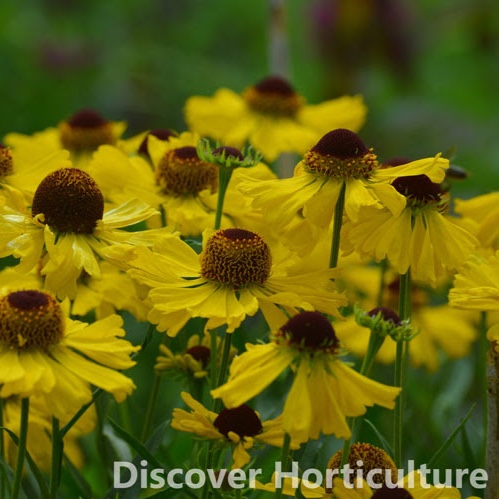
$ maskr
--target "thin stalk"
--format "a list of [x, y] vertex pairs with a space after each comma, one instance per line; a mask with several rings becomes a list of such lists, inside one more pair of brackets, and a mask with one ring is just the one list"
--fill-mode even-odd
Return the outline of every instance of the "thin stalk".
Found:
[[329, 264], [330, 268], [336, 268], [338, 263], [339, 256], [340, 242], [340, 238], [342, 223], [345, 201], [346, 185], [345, 181], [343, 181], [338, 197], [335, 208], [333, 223], [333, 229], [331, 249], [330, 256], [330, 262]]
[[151, 428], [156, 405], [159, 393], [160, 386], [161, 382], [161, 376], [155, 371], [154, 377], [153, 386], [152, 386], [148, 402], [144, 424], [142, 429], [141, 438], [141, 442], [145, 442], [150, 432]]
[[51, 470], [50, 477], [50, 498], [55, 499], [57, 495], [57, 491], [60, 483], [61, 470], [63, 451], [63, 441], [60, 432], [60, 423], [58, 419], [52, 416], [52, 434], [51, 438], [52, 442]]
[[[283, 472], [288, 471], [289, 465], [290, 450], [291, 438], [289, 434], [285, 432], [284, 436], [282, 449], [281, 456], [281, 468]], [[274, 496], [275, 499], [281, 499], [283, 494], [283, 488], [281, 487], [276, 489]]]
[[232, 176], [233, 169], [222, 166], [219, 166], [219, 182], [217, 202], [215, 217], [214, 229], [216, 230], [220, 229], [222, 216], [223, 212], [223, 208], [225, 196], [230, 180]]
[[21, 485], [23, 474], [24, 463], [25, 459], [28, 430], [29, 406], [29, 398], [26, 397], [21, 400], [21, 413], [20, 428], [18, 448], [17, 459], [14, 480], [11, 495], [11, 499], [18, 499], [21, 491]]
[[[228, 333], [226, 332], [224, 336], [223, 348], [221, 361], [217, 379], [217, 387], [222, 385], [224, 383], [228, 368], [229, 364], [230, 350], [231, 350], [233, 333]], [[221, 399], [214, 399], [213, 408], [213, 412], [218, 413], [222, 407], [222, 403]]]
[[[404, 338], [399, 338], [396, 343], [396, 356], [394, 374], [394, 385], [402, 388], [400, 393], [395, 402], [393, 429], [393, 439], [394, 461], [399, 468], [402, 463], [402, 438], [403, 420], [404, 398], [404, 392], [405, 374], [408, 356], [408, 341]], [[401, 322], [410, 318], [411, 277], [410, 269], [400, 276], [399, 305], [398, 314]]]
[[499, 356], [494, 349], [494, 344], [491, 344], [486, 359], [486, 377], [488, 389], [487, 392], [488, 401], [487, 408], [488, 417], [487, 426], [486, 451], [486, 470], [488, 475], [487, 486], [485, 494], [485, 499], [495, 499], [499, 498]]

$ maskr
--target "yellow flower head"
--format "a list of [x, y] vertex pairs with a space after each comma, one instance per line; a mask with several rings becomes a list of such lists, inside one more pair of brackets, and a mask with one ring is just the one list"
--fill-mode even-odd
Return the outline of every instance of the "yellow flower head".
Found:
[[5, 138], [6, 143], [16, 149], [34, 148], [47, 153], [51, 153], [64, 149], [69, 151], [72, 159], [80, 168], [84, 168], [94, 151], [102, 144], [110, 144], [114, 146], [125, 130], [126, 126], [125, 122], [117, 122], [109, 121], [96, 111], [91, 109], [81, 109], [65, 120], [59, 123], [57, 127], [51, 127], [43, 131], [33, 134], [32, 136], [14, 133], [8, 134]]
[[297, 221], [305, 221], [324, 231], [331, 227], [336, 203], [343, 185], [345, 185], [345, 212], [349, 219], [358, 221], [360, 208], [367, 206], [374, 208], [387, 207], [390, 213], [399, 214], [406, 205], [406, 198], [389, 183], [396, 178], [421, 173], [426, 174], [435, 181], [442, 181], [449, 162], [439, 157], [427, 158], [390, 168], [382, 168], [371, 148], [368, 148], [357, 134], [347, 129], [335, 129], [324, 135], [304, 156], [295, 169], [294, 176], [290, 178], [256, 182], [247, 181], [238, 188], [253, 199], [252, 206], [264, 212], [268, 221], [286, 238], [292, 247], [303, 246], [301, 231], [295, 228]]
[[119, 402], [132, 392], [135, 386], [131, 379], [114, 370], [126, 369], [134, 365], [129, 355], [139, 349], [123, 339], [122, 319], [117, 314], [89, 325], [67, 318], [55, 298], [48, 293], [34, 290], [13, 291], [0, 299], [0, 394], [2, 398], [13, 396], [26, 397], [37, 395], [43, 397], [52, 414], [61, 419], [66, 418], [92, 399], [90, 383], [114, 394]]
[[[182, 392], [181, 397], [191, 410], [190, 412], [178, 408], [173, 410], [173, 419], [171, 425], [176, 430], [193, 433], [200, 437], [219, 440], [226, 443], [230, 443], [233, 448], [233, 463], [232, 468], [242, 468], [251, 460], [248, 451], [257, 443], [263, 443], [279, 447], [283, 444], [284, 434], [280, 417], [262, 422], [258, 413], [245, 404], [231, 409], [224, 409], [218, 414], [208, 410], [188, 393]], [[291, 449], [297, 449], [299, 445], [292, 440]]]
[[366, 108], [360, 96], [346, 96], [316, 105], [307, 105], [304, 98], [294, 90], [287, 80], [277, 76], [269, 76], [238, 94], [226, 88], [219, 89], [213, 97], [205, 97], [195, 96], [188, 99], [185, 108], [185, 118], [190, 128], [202, 135], [211, 137], [224, 143], [239, 147], [248, 142], [261, 152], [266, 160], [273, 161], [283, 152], [295, 152], [301, 155], [329, 130], [340, 127], [358, 131], [365, 121]]
[[[178, 374], [183, 375], [187, 374], [192, 376], [197, 379], [208, 377], [208, 368], [212, 354], [211, 349], [211, 339], [209, 335], [200, 336], [195, 335], [190, 337], [187, 343], [187, 347], [183, 353], [173, 353], [172, 350], [163, 344], [159, 346], [160, 354], [157, 358], [155, 368], [158, 371], [167, 375], [173, 375]], [[220, 361], [221, 352], [219, 350], [221, 343], [221, 339], [217, 336], [217, 361]], [[237, 352], [237, 348], [231, 347], [229, 355], [229, 360], [233, 358]]]
[[350, 432], [345, 417], [363, 415], [367, 407], [376, 404], [389, 408], [394, 408], [394, 400], [401, 389], [387, 386], [364, 377], [338, 358], [340, 345], [331, 323], [322, 314], [315, 312], [301, 312], [293, 317], [272, 335], [271, 343], [258, 345], [246, 344], [246, 352], [235, 358], [231, 366], [228, 382], [212, 391], [213, 397], [222, 399], [227, 408], [234, 407], [244, 403], [260, 393], [288, 367], [292, 367], [295, 374], [293, 383], [285, 403], [283, 414], [283, 423], [285, 431], [300, 442], [304, 442], [311, 438], [319, 438], [321, 432], [325, 434], [334, 434], [340, 438], [349, 438]]
[[[388, 209], [381, 209], [370, 206], [361, 207], [359, 220], [348, 220], [344, 226], [344, 247], [346, 254], [356, 251], [362, 258], [371, 258], [377, 261], [387, 258], [398, 273], [405, 274], [410, 267], [414, 279], [435, 286], [438, 280], [463, 264], [478, 243], [474, 236], [459, 226], [443, 213], [446, 202], [446, 194], [438, 183], [433, 182], [425, 173], [395, 178], [391, 185], [406, 198], [405, 208], [400, 212], [394, 213]], [[391, 172], [398, 167], [384, 169]]]
[[20, 259], [19, 269], [25, 273], [39, 266], [41, 275], [45, 277], [45, 287], [61, 298], [76, 296], [77, 280], [84, 271], [90, 277], [101, 278], [100, 261], [105, 247], [125, 241], [132, 244], [151, 244], [156, 231], [130, 232], [115, 229], [132, 225], [153, 215], [157, 212], [147, 205], [136, 200], [132, 200], [112, 210], [104, 211], [104, 197], [99, 187], [90, 175], [78, 168], [62, 168], [52, 172], [41, 181], [34, 195], [31, 209], [22, 211], [5, 206], [0, 216], [0, 256], [12, 255]]
[[202, 317], [208, 319], [205, 329], [212, 329], [227, 324], [227, 332], [233, 332], [247, 316], [253, 316], [260, 309], [271, 327], [281, 321], [282, 313], [279, 307], [283, 307], [292, 313], [295, 309], [318, 310], [333, 315], [338, 315], [338, 307], [345, 303], [344, 297], [336, 292], [331, 279], [337, 272], [333, 269], [305, 273], [287, 274], [286, 262], [273, 262], [271, 250], [261, 236], [245, 229], [230, 228], [205, 233], [203, 250], [199, 256], [187, 243], [172, 235], [158, 241], [152, 251], [143, 247], [129, 248], [125, 246], [110, 250], [114, 258], [120, 258], [127, 262], [131, 276], [151, 288], [148, 296], [152, 303], [152, 309], [148, 317], [151, 322], [158, 325], [158, 330], [165, 331], [171, 336], [175, 336], [191, 317]]

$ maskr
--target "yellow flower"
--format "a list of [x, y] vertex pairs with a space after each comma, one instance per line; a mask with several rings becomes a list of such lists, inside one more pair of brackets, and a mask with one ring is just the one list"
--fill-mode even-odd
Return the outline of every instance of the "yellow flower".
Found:
[[208, 136], [232, 146], [241, 147], [248, 141], [269, 161], [274, 161], [282, 152], [295, 152], [301, 155], [316, 142], [323, 134], [332, 129], [342, 127], [355, 131], [359, 130], [365, 121], [366, 109], [361, 96], [345, 96], [316, 105], [306, 105], [304, 98], [293, 90], [290, 84], [280, 77], [270, 76], [245, 90], [241, 95], [226, 88], [219, 89], [213, 97], [192, 96], [188, 99], [185, 106], [185, 118], [189, 128], [203, 135]]
[[52, 171], [60, 168], [70, 166], [69, 155], [67, 151], [57, 151], [46, 153], [43, 151], [38, 151], [35, 147], [31, 148], [19, 149], [9, 147], [5, 147], [0, 144], [0, 193], [9, 196], [15, 195], [10, 191], [15, 190], [19, 191], [25, 196], [28, 203], [31, 203], [32, 198], [38, 185], [43, 178]]
[[462, 267], [456, 275], [453, 288], [449, 291], [449, 302], [451, 306], [463, 309], [485, 311], [499, 311], [499, 251], [496, 254], [486, 259], [478, 255], [473, 255]]
[[44, 178], [36, 190], [31, 208], [21, 211], [5, 206], [0, 214], [0, 257], [12, 255], [20, 260], [18, 269], [25, 273], [39, 265], [41, 275], [45, 277], [45, 287], [56, 294], [61, 299], [67, 296], [73, 299], [76, 295], [77, 280], [83, 272], [97, 279], [101, 278], [100, 262], [104, 249], [115, 244], [125, 242], [132, 244], [151, 244], [157, 235], [155, 231], [132, 232], [117, 229], [132, 225], [148, 218], [157, 212], [138, 200], [132, 200], [112, 210], [104, 212], [104, 198], [97, 184], [87, 173], [75, 168], [64, 168], [55, 171]]
[[[250, 456], [248, 452], [257, 442], [279, 447], [283, 445], [284, 433], [282, 426], [281, 417], [262, 422], [258, 414], [246, 404], [235, 408], [224, 409], [218, 414], [208, 410], [188, 393], [181, 392], [182, 399], [191, 410], [190, 412], [177, 408], [173, 412], [172, 428], [181, 431], [188, 432], [207, 439], [220, 440], [231, 444], [233, 448], [233, 469], [241, 468], [250, 462]], [[300, 446], [292, 440], [290, 449], [296, 449]]]
[[[343, 479], [336, 477], [334, 480], [334, 496], [338, 499], [367, 499], [379, 497], [390, 497], [390, 491], [396, 497], [419, 499], [461, 499], [461, 494], [457, 488], [453, 487], [448, 487], [442, 488], [429, 485], [422, 474], [418, 470], [410, 473], [397, 482], [397, 488], [384, 487], [376, 489], [371, 489], [366, 481], [362, 480], [360, 488], [357, 483], [346, 485]], [[406, 495], [402, 492], [395, 493], [401, 489], [406, 491]]]
[[[406, 197], [407, 205], [400, 213], [394, 213], [387, 209], [382, 209], [366, 206], [361, 208], [358, 221], [348, 220], [344, 226], [344, 249], [347, 254], [356, 251], [362, 258], [371, 258], [377, 261], [387, 258], [396, 271], [404, 275], [410, 267], [413, 279], [435, 286], [439, 278], [446, 275], [448, 271], [457, 269], [469, 256], [478, 243], [474, 236], [453, 222], [451, 218], [445, 215], [441, 211], [445, 202], [445, 194], [437, 183], [432, 182], [426, 174], [405, 177], [400, 177], [394, 180], [392, 184], [402, 194]], [[392, 172], [396, 168], [385, 169]]]
[[499, 217], [499, 192], [496, 191], [466, 200], [456, 199], [454, 208], [456, 213], [462, 216], [464, 220], [473, 224], [476, 232], [474, 232], [482, 246], [495, 250], [499, 249], [499, 225], [497, 221]]
[[81, 109], [66, 120], [59, 123], [57, 127], [50, 127], [40, 132], [30, 135], [15, 133], [9, 133], [4, 139], [6, 144], [11, 146], [16, 150], [34, 149], [48, 154], [63, 149], [70, 151], [72, 161], [80, 168], [85, 168], [93, 152], [102, 144], [115, 144], [126, 129], [126, 123], [108, 121], [97, 112], [90, 109]]
[[[411, 365], [424, 368], [434, 372], [440, 365], [442, 351], [449, 358], [454, 359], [461, 358], [469, 354], [471, 347], [477, 336], [476, 328], [471, 314], [451, 308], [447, 303], [435, 305], [431, 304], [428, 290], [414, 281], [411, 292], [411, 324], [414, 335], [410, 341], [409, 356]], [[382, 272], [377, 267], [356, 265], [352, 268], [347, 268], [342, 271], [342, 281], [351, 286], [348, 293], [351, 298], [351, 304], [358, 302], [360, 296], [363, 310], [369, 310], [376, 307]], [[370, 334], [369, 328], [359, 326], [352, 315], [346, 320], [335, 324], [337, 335], [347, 350], [361, 357], [365, 356]], [[399, 295], [399, 277], [393, 277], [390, 271], [385, 277], [386, 283], [382, 298], [383, 306], [397, 311]], [[387, 337], [376, 356], [377, 361], [388, 364], [394, 362], [396, 354], [396, 343]]]
[[91, 384], [112, 393], [118, 402], [124, 400], [135, 388], [133, 381], [117, 371], [129, 368], [136, 363], [130, 359], [130, 354], [140, 349], [122, 338], [125, 334], [120, 316], [113, 315], [89, 325], [66, 317], [56, 299], [48, 293], [33, 290], [13, 291], [0, 299], [0, 396], [4, 398], [14, 396], [25, 397], [40, 396], [53, 415], [63, 420], [92, 399]]
[[[192, 335], [189, 339], [184, 353], [175, 353], [163, 343], [159, 347], [161, 353], [156, 360], [155, 370], [168, 375], [183, 374], [189, 374], [198, 379], [208, 376], [208, 368], [212, 354], [211, 349], [211, 339], [209, 335]], [[221, 344], [221, 338], [217, 337], [217, 360], [220, 361], [221, 352], [218, 351]], [[229, 362], [236, 354], [238, 350], [232, 346], [229, 355]]]
[[[29, 428], [27, 440], [27, 449], [38, 468], [44, 471], [49, 471], [50, 467], [52, 450], [51, 440], [52, 416], [43, 398], [33, 396], [30, 400], [29, 417]], [[96, 408], [92, 404], [71, 428], [64, 437], [64, 454], [75, 467], [81, 469], [84, 464], [84, 453], [79, 441], [81, 437], [90, 433], [94, 429], [97, 419]], [[19, 434], [21, 411], [20, 398], [10, 397], [2, 401], [3, 415], [3, 425], [18, 436]], [[17, 451], [17, 447], [9, 437], [5, 439], [7, 461], [11, 466], [15, 467]], [[65, 425], [68, 421], [61, 421], [61, 425]]]
[[308, 310], [317, 310], [333, 315], [338, 315], [337, 308], [345, 303], [343, 296], [337, 293], [331, 280], [337, 272], [333, 269], [297, 274], [287, 274], [286, 269], [287, 262], [273, 262], [270, 248], [258, 234], [243, 229], [231, 228], [205, 232], [203, 252], [199, 256], [189, 245], [173, 235], [167, 236], [158, 241], [152, 251], [144, 247], [110, 249], [106, 255], [125, 261], [130, 268], [129, 275], [151, 288], [148, 296], [153, 306], [147, 318], [157, 326], [159, 331], [165, 331], [171, 336], [175, 336], [191, 317], [202, 317], [207, 319], [206, 330], [227, 324], [227, 332], [233, 332], [247, 316], [253, 316], [260, 309], [271, 327], [281, 321], [282, 313], [279, 306], [293, 312], [297, 308]]
[[283, 424], [285, 431], [291, 435], [299, 442], [305, 442], [310, 438], [317, 439], [321, 434], [333, 434], [340, 438], [349, 438], [351, 433], [345, 417], [354, 417], [365, 413], [366, 407], [377, 404], [387, 408], [394, 408], [394, 400], [400, 392], [400, 388], [387, 386], [363, 376], [338, 358], [339, 343], [331, 323], [323, 316], [316, 312], [302, 312], [293, 317], [272, 335], [272, 341], [267, 344], [246, 344], [246, 352], [235, 358], [231, 366], [227, 383], [211, 391], [213, 398], [221, 398], [226, 407], [237, 407], [260, 393], [288, 367], [292, 367], [295, 374], [293, 383], [285, 403], [283, 414]]
[[246, 182], [241, 184], [240, 190], [254, 199], [251, 206], [264, 212], [268, 223], [279, 228], [279, 232], [290, 239], [292, 246], [303, 245], [302, 220], [325, 231], [331, 226], [336, 203], [344, 182], [345, 184], [345, 213], [351, 220], [358, 220], [360, 207], [367, 206], [378, 208], [384, 206], [392, 213], [399, 214], [406, 205], [406, 199], [389, 183], [396, 178], [425, 173], [435, 181], [442, 181], [449, 162], [438, 155], [434, 158], [427, 158], [390, 168], [381, 168], [374, 154], [355, 133], [344, 129], [337, 129], [326, 134], [309, 150], [298, 164], [293, 177], [262, 182]]

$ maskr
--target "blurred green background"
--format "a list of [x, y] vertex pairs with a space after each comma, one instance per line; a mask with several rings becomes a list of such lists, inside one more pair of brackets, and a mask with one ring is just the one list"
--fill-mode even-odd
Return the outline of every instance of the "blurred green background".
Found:
[[469, 180], [456, 186], [457, 193], [476, 194], [499, 186], [499, 149], [496, 145], [499, 128], [499, 99], [497, 95], [499, 76], [499, 4], [492, 0], [272, 0], [235, 1], [165, 0], [2, 0], [0, 7], [0, 93], [2, 101], [0, 136], [11, 131], [30, 133], [54, 125], [82, 107], [93, 107], [109, 119], [129, 121], [128, 135], [147, 128], [166, 127], [185, 130], [182, 113], [183, 102], [192, 94], [209, 95], [223, 85], [238, 91], [273, 72], [269, 59], [270, 6], [283, 3], [290, 51], [289, 74], [293, 86], [313, 104], [346, 93], [363, 93], [370, 111], [361, 136], [384, 159], [393, 156], [421, 157], [456, 148], [455, 162], [472, 173]]

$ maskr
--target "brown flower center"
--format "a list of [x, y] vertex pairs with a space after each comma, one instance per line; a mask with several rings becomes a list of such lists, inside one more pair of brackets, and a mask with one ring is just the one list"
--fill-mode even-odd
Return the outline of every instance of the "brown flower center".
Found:
[[187, 349], [186, 353], [192, 356], [196, 361], [200, 362], [203, 368], [208, 366], [210, 360], [211, 352], [209, 348], [205, 346], [201, 345], [197, 345]]
[[217, 192], [218, 186], [218, 170], [216, 166], [210, 163], [202, 161], [198, 156], [196, 148], [192, 146], [185, 146], [167, 151], [158, 164], [156, 168], [156, 181], [164, 193], [170, 195], [195, 195], [206, 189], [210, 189], [211, 193]]
[[263, 427], [259, 417], [253, 409], [246, 405], [242, 405], [236, 408], [222, 410], [213, 423], [220, 433], [227, 437], [230, 431], [236, 434], [241, 438], [248, 436], [253, 437], [261, 432]]
[[294, 316], [275, 334], [275, 340], [279, 343], [285, 343], [309, 350], [316, 351], [323, 351], [331, 353], [337, 353], [340, 344], [333, 327], [329, 320], [323, 315], [317, 312], [304, 311]]
[[89, 109], [83, 109], [76, 113], [67, 120], [59, 124], [60, 139], [62, 147], [76, 153], [96, 150], [100, 145], [107, 144], [113, 145], [116, 141], [111, 123], [103, 118], [99, 113]]
[[58, 343], [64, 335], [64, 318], [60, 306], [54, 297], [46, 293], [32, 290], [14, 292], [0, 298], [0, 341], [17, 350], [38, 350], [47, 351], [49, 347]]
[[439, 184], [431, 182], [428, 176], [422, 174], [413, 176], [399, 177], [393, 181], [392, 185], [399, 193], [405, 196], [410, 204], [425, 205], [432, 203], [439, 202], [443, 193], [441, 186]]
[[412, 499], [413, 497], [407, 490], [402, 488], [396, 487], [388, 487], [384, 485], [375, 491], [371, 498], [372, 499]]
[[397, 313], [391, 309], [386, 307], [376, 307], [368, 312], [368, 316], [375, 317], [380, 313], [382, 318], [385, 322], [391, 321], [395, 325], [400, 325], [401, 323], [400, 319]]
[[13, 162], [12, 157], [10, 152], [10, 148], [6, 147], [2, 144], [0, 144], [0, 181], [4, 177], [13, 174]]
[[64, 168], [55, 171], [46, 176], [39, 185], [33, 198], [32, 211], [33, 218], [39, 214], [43, 214], [44, 222], [57, 231], [63, 233], [93, 233], [98, 220], [102, 219], [104, 210], [104, 201], [102, 193], [94, 180], [84, 171], [74, 168]]
[[324, 135], [314, 147], [304, 155], [303, 164], [306, 171], [323, 177], [352, 178], [358, 179], [363, 178], [369, 178], [372, 171], [378, 167], [376, 156], [372, 151], [372, 149], [368, 149], [358, 135], [347, 129], [336, 129]]
[[269, 278], [271, 269], [271, 254], [268, 246], [259, 235], [243, 229], [231, 228], [216, 231], [207, 242], [201, 256], [201, 275], [205, 278], [216, 282], [232, 285], [235, 289], [254, 284], [262, 285]]
[[152, 135], [157, 138], [164, 141], [168, 141], [172, 137], [178, 137], [177, 133], [171, 130], [165, 129], [153, 129], [148, 132], [145, 136], [140, 145], [138, 149], [138, 153], [144, 155], [149, 158], [148, 143], [148, 137]]
[[[398, 477], [398, 470], [395, 464], [388, 454], [383, 450], [368, 443], [355, 443], [350, 446], [348, 461], [350, 469], [354, 471], [353, 476], [357, 475], [356, 470], [362, 470], [362, 476], [366, 477], [371, 470], [381, 470], [381, 473], [374, 473], [372, 479], [374, 483], [380, 484], [384, 484], [387, 476], [386, 470], [391, 472], [390, 482], [395, 483]], [[328, 463], [327, 468], [333, 470], [339, 470], [342, 459], [342, 449], [333, 455]], [[353, 479], [350, 475], [351, 483], [353, 483]]]
[[246, 89], [242, 94], [248, 105], [254, 111], [276, 117], [294, 117], [300, 108], [304, 105], [305, 101], [303, 97], [296, 93], [290, 84], [283, 78], [276, 76], [271, 76], [262, 80], [255, 85]]

